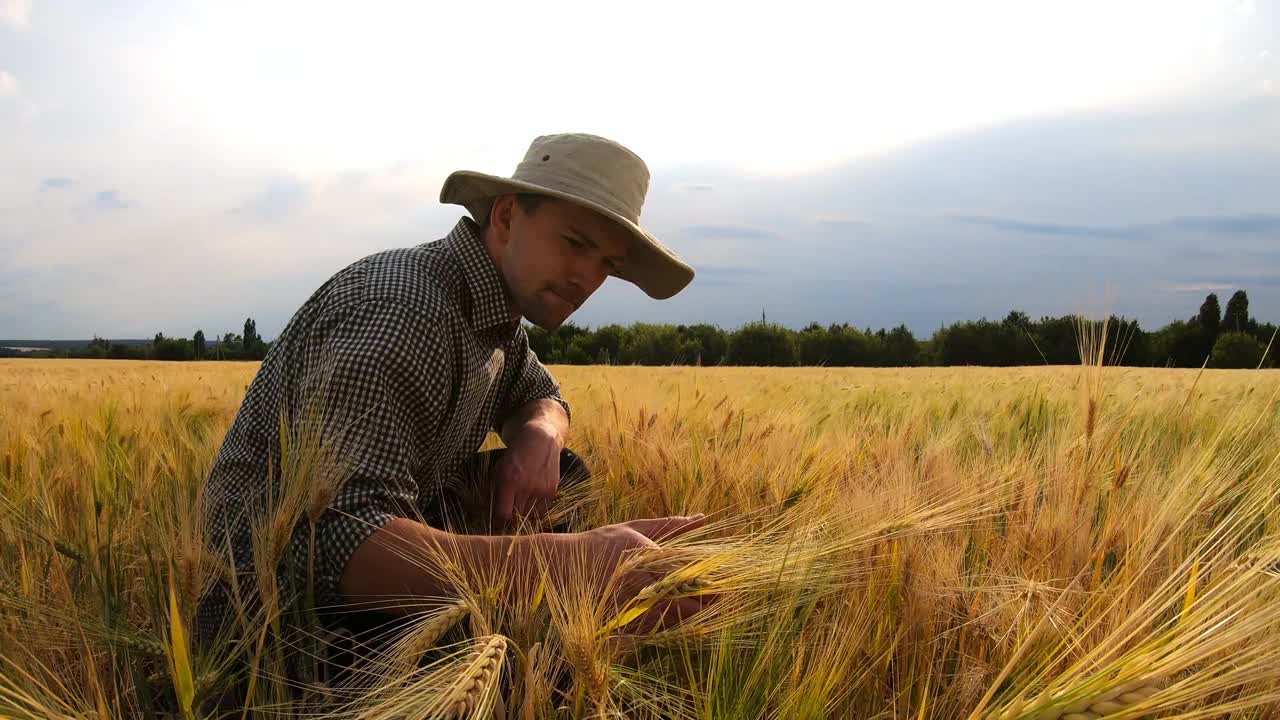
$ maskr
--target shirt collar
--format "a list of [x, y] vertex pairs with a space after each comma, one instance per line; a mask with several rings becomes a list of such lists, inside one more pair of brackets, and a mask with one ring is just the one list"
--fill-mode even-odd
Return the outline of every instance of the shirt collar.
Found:
[[473, 326], [477, 331], [498, 327], [514, 329], [519, 319], [511, 314], [507, 300], [507, 291], [498, 271], [486, 249], [478, 227], [472, 218], [463, 216], [444, 240], [444, 246], [458, 259], [466, 285], [467, 313]]

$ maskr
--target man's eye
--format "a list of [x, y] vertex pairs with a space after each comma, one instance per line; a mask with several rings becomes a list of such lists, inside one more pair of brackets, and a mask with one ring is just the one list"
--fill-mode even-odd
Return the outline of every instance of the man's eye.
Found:
[[574, 248], [578, 248], [583, 247], [583, 243], [569, 236], [563, 236], [570, 246]]

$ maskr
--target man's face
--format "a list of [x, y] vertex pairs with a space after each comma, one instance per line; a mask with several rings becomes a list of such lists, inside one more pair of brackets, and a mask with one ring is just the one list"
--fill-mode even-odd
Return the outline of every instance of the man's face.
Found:
[[549, 330], [557, 328], [597, 290], [608, 276], [615, 273], [626, 261], [629, 234], [622, 227], [598, 213], [556, 198], [544, 197], [532, 213], [527, 213], [513, 195], [498, 197], [491, 212], [488, 247], [507, 285], [514, 311], [536, 325]]

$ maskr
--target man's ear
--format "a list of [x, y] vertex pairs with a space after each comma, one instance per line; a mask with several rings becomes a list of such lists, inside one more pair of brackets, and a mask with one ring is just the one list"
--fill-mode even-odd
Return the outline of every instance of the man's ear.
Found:
[[513, 211], [516, 200], [515, 194], [499, 195], [492, 204], [489, 215], [489, 228], [501, 245], [505, 245], [510, 233]]

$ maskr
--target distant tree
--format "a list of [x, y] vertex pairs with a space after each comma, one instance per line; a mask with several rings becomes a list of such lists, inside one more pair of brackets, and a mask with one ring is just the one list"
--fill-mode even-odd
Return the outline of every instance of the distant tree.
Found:
[[575, 365], [583, 365], [592, 364], [594, 359], [591, 350], [589, 346], [593, 333], [586, 333], [576, 336], [569, 344], [563, 354], [562, 362]]
[[570, 344], [569, 356], [581, 357], [584, 364], [599, 364], [606, 365], [620, 362], [620, 353], [628, 330], [621, 325], [611, 324], [599, 328], [592, 332], [584, 332], [574, 337]]
[[166, 340], [162, 332], [157, 332], [153, 340], [153, 345], [157, 347], [159, 345]]
[[828, 339], [831, 332], [839, 332], [839, 326], [833, 325], [831, 331], [816, 322], [811, 322], [802, 329], [795, 338], [798, 358], [800, 365], [810, 366], [830, 364], [828, 345]]
[[1251, 317], [1249, 331], [1251, 335], [1260, 341], [1264, 346], [1271, 346], [1270, 352], [1274, 354], [1279, 349], [1273, 342], [1280, 341], [1280, 334], [1277, 334], [1277, 326], [1272, 323], [1260, 323], [1255, 319]]
[[1003, 326], [1013, 332], [1005, 338], [1008, 343], [1009, 364], [1016, 365], [1031, 365], [1043, 363], [1045, 359], [1041, 355], [1033, 336], [1034, 325], [1027, 314], [1018, 310], [1011, 310], [1002, 322]]
[[260, 360], [265, 357], [268, 347], [256, 330], [256, 323], [251, 317], [245, 320], [241, 342], [241, 351], [243, 359], [255, 359]]
[[590, 331], [571, 322], [567, 322], [551, 332], [535, 325], [524, 325], [530, 347], [543, 364], [560, 364], [568, 362], [569, 353], [576, 339]]
[[579, 337], [590, 333], [590, 330], [575, 323], [571, 322], [566, 322], [559, 327], [553, 332], [557, 345], [563, 349], [567, 348]]
[[689, 344], [696, 343], [697, 350], [692, 361], [702, 365], [718, 365], [723, 363], [728, 349], [728, 337], [722, 329], [715, 325], [702, 323], [684, 327], [680, 332]]
[[685, 336], [676, 326], [664, 324], [635, 323], [624, 336], [620, 352], [620, 362], [626, 364], [652, 365], [693, 364], [697, 359], [701, 346], [697, 339]]
[[882, 362], [877, 364], [892, 367], [914, 366], [921, 364], [922, 355], [920, 346], [913, 334], [905, 325], [899, 325], [886, 333], [882, 342]]
[[1222, 329], [1228, 332], [1246, 332], [1249, 328], [1248, 299], [1245, 290], [1237, 290], [1228, 301], [1222, 321]]
[[86, 348], [86, 353], [89, 358], [105, 358], [110, 357], [112, 345], [109, 341], [95, 335]]
[[626, 333], [626, 328], [617, 324], [611, 324], [596, 329], [592, 336], [591, 349], [593, 357], [592, 362], [608, 364], [613, 364], [619, 361], [621, 349]]
[[206, 343], [205, 336], [202, 330], [197, 330], [194, 335], [192, 341], [195, 359], [200, 360], [204, 359], [206, 351]]
[[1196, 319], [1199, 326], [1208, 332], [1209, 335], [1215, 338], [1221, 326], [1222, 317], [1220, 304], [1216, 293], [1210, 293], [1200, 307], [1199, 312]]
[[1175, 321], [1153, 334], [1150, 353], [1150, 363], [1161, 366], [1188, 367], [1201, 367], [1212, 350], [1213, 340], [1207, 331], [1196, 322]]
[[1254, 368], [1258, 367], [1262, 359], [1265, 348], [1262, 343], [1247, 333], [1241, 332], [1225, 332], [1219, 335], [1214, 345], [1210, 362], [1211, 366], [1217, 368]]
[[1032, 326], [1031, 320], [1027, 314], [1021, 311], [1015, 310], [1011, 310], [1003, 322], [1016, 328], [1023, 330], [1030, 330]]
[[256, 322], [251, 318], [246, 318], [243, 329], [242, 340], [242, 349], [248, 354], [260, 340], [256, 331]]
[[112, 359], [143, 359], [146, 355], [146, 346], [139, 346], [131, 347], [127, 344], [110, 344], [108, 356]]
[[1078, 338], [1078, 317], [1068, 315], [1059, 317], [1042, 317], [1034, 326], [1035, 343], [1043, 357], [1041, 361], [1053, 365], [1074, 365], [1080, 362]]
[[751, 366], [792, 366], [796, 364], [797, 354], [794, 333], [781, 325], [760, 322], [747, 324], [730, 335], [728, 347], [728, 364]]
[[1108, 338], [1107, 343], [1111, 348], [1108, 352], [1107, 362], [1118, 365], [1149, 366], [1153, 362], [1151, 334], [1143, 330], [1137, 320], [1113, 316], [1109, 317]]
[[242, 336], [227, 331], [222, 337], [218, 346], [218, 355], [219, 359], [236, 359], [241, 356], [239, 349], [242, 344]]
[[153, 347], [153, 358], [158, 360], [175, 361], [189, 360], [194, 359], [194, 353], [191, 342], [183, 337], [175, 339], [165, 339]]
[[870, 366], [879, 364], [876, 339], [874, 335], [844, 323], [831, 325], [825, 328], [817, 322], [812, 322], [794, 336], [798, 364], [808, 366]]
[[955, 323], [934, 335], [934, 344], [939, 361], [945, 365], [964, 365], [1005, 366], [1038, 362], [1038, 356], [1025, 332], [1010, 323], [983, 320]]

